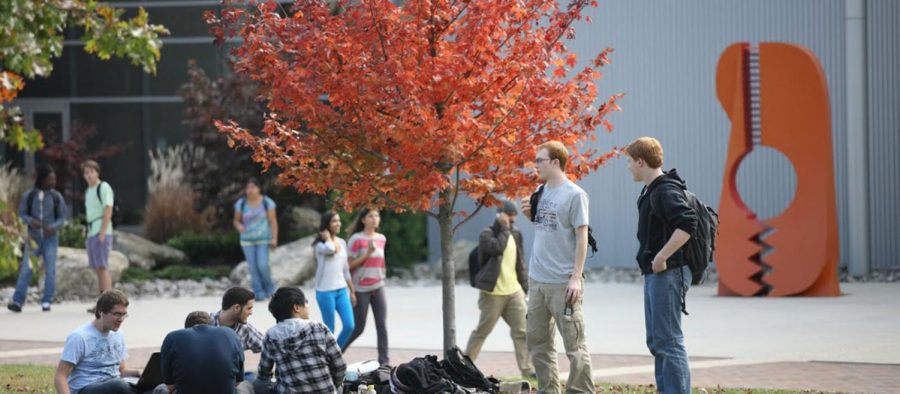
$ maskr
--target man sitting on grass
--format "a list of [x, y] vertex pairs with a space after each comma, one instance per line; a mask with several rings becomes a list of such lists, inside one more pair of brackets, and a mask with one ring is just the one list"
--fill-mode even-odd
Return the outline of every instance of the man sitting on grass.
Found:
[[121, 377], [141, 375], [138, 371], [127, 369], [125, 362], [127, 355], [124, 338], [119, 330], [127, 316], [129, 301], [124, 293], [114, 288], [103, 292], [96, 303], [94, 320], [78, 328], [67, 337], [54, 379], [56, 391], [61, 394], [90, 394], [94, 393], [113, 394], [130, 394], [132, 391], [129, 385]]

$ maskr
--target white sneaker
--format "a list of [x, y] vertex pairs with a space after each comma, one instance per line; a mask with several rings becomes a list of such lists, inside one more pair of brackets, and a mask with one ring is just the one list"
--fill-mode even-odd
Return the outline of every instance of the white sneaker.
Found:
[[42, 306], [42, 311], [47, 312], [51, 310], [51, 304], [47, 302], [43, 302], [41, 306]]

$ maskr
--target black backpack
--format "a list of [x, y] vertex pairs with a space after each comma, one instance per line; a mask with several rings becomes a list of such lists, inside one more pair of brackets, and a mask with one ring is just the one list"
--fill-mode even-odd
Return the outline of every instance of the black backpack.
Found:
[[[719, 222], [718, 215], [716, 211], [704, 203], [693, 193], [686, 189], [682, 189], [688, 204], [697, 216], [697, 228], [688, 241], [681, 249], [692, 274], [692, 285], [697, 285], [705, 282], [709, 262], [712, 261]], [[651, 197], [651, 213], [655, 211], [653, 207], [653, 201]]]
[[[536, 216], [536, 211], [542, 195], [544, 190], [544, 186], [543, 184], [530, 196], [529, 200], [531, 208], [530, 215], [531, 215], [529, 219], [533, 222], [535, 222]], [[591, 250], [591, 258], [598, 250], [597, 243], [592, 234], [592, 228], [588, 225], [588, 245]]]
[[[52, 190], [47, 193], [51, 194], [54, 204], [54, 214], [56, 219], [60, 218], [60, 207], [63, 203], [59, 194]], [[32, 213], [33, 202], [36, 197], [38, 189], [32, 189], [29, 193], [26, 199], [26, 211], [29, 216], [33, 216]]]
[[[112, 210], [111, 224], [114, 226], [118, 226], [122, 221], [122, 216], [120, 206], [118, 200], [114, 199], [114, 202]], [[101, 188], [106, 181], [99, 183], [96, 189], [97, 198], [101, 202], [101, 206], [103, 206], [103, 201], [101, 195]], [[101, 217], [92, 220], [87, 224], [89, 225], [98, 220], [102, 220], [102, 214]]]
[[468, 264], [470, 280], [470, 284], [472, 287], [476, 287], [476, 278], [478, 273], [482, 267], [479, 249], [476, 245], [469, 254], [468, 259]]
[[492, 377], [486, 377], [475, 365], [459, 348], [454, 346], [445, 352], [445, 358], [440, 362], [443, 368], [451, 378], [454, 383], [467, 388], [473, 388], [485, 392], [494, 394], [500, 392], [500, 382], [496, 379]]

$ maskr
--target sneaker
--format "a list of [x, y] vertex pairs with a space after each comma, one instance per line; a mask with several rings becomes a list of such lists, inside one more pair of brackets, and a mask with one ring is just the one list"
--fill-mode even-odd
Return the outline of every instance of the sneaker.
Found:
[[42, 311], [47, 312], [49, 312], [51, 309], [51, 304], [47, 302], [43, 302], [45, 303], [42, 303]]
[[22, 311], [22, 306], [14, 302], [12, 302], [7, 305], [8, 310], [18, 313]]

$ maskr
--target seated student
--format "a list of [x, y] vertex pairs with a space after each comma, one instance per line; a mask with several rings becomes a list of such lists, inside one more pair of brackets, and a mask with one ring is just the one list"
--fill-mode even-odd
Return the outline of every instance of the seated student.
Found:
[[240, 287], [231, 287], [224, 295], [222, 301], [222, 309], [212, 314], [213, 326], [227, 327], [233, 329], [239, 338], [244, 350], [249, 350], [255, 353], [260, 353], [262, 349], [263, 335], [258, 329], [248, 323], [248, 319], [253, 313], [255, 296], [253, 292], [248, 289]]
[[161, 347], [160, 360], [163, 383], [154, 390], [154, 394], [182, 393], [234, 393], [238, 384], [247, 385], [244, 381], [244, 351], [237, 335], [232, 329], [212, 326], [212, 318], [207, 312], [197, 311], [187, 315], [184, 329], [173, 331], [166, 336]]
[[[253, 384], [256, 394], [263, 394], [271, 392], [286, 393], [333, 394], [342, 383], [346, 369], [345, 361], [333, 335], [324, 324], [309, 320], [308, 302], [304, 294], [299, 288], [283, 287], [276, 291], [269, 304], [269, 309], [278, 323], [266, 333], [258, 371], [258, 378]], [[272, 385], [273, 366], [275, 370], [276, 382]]]
[[125, 362], [127, 355], [124, 338], [119, 330], [127, 316], [129, 301], [124, 293], [114, 288], [103, 292], [96, 303], [94, 320], [78, 328], [67, 337], [55, 375], [54, 382], [57, 393], [63, 394], [120, 393], [124, 394], [132, 392], [130, 386], [120, 378], [128, 376], [140, 376], [139, 371], [127, 370]]

